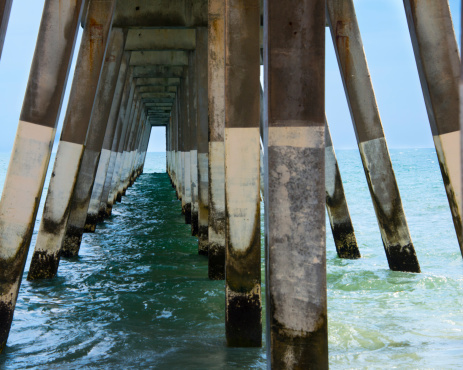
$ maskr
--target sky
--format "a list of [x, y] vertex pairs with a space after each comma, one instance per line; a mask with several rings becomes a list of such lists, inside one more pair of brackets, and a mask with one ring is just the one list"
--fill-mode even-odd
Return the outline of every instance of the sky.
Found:
[[[402, 0], [354, 0], [365, 51], [387, 141], [390, 148], [433, 147], [432, 137], [422, 94], [403, 6]], [[14, 0], [4, 47], [0, 63], [0, 105], [1, 119], [0, 152], [11, 152], [35, 46], [44, 0]], [[338, 67], [330, 34], [326, 31], [326, 114], [330, 127], [335, 149], [349, 149], [358, 147]], [[165, 151], [165, 130], [161, 128], [153, 128], [148, 151]], [[54, 150], [55, 151], [66, 109], [80, 37], [77, 43], [60, 118]], [[449, 0], [458, 42], [460, 38], [460, 0]]]

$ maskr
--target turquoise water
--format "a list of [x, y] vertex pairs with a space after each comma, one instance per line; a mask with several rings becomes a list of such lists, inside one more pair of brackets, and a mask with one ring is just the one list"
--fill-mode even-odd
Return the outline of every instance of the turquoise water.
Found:
[[[207, 280], [207, 259], [197, 255], [197, 240], [190, 236], [180, 212], [180, 205], [165, 173], [165, 156], [161, 153], [149, 153], [143, 174], [115, 208], [112, 217], [98, 227], [96, 234], [85, 234], [79, 258], [61, 261], [58, 277], [50, 281], [32, 282], [23, 281], [7, 348], [0, 357], [0, 369], [46, 368], [51, 369], [75, 368], [122, 369], [156, 368], [161, 369], [265, 369], [265, 349], [227, 349], [224, 338], [224, 301], [223, 282]], [[360, 260], [353, 261], [337, 259], [331, 234], [327, 234], [328, 297], [330, 368], [335, 369], [394, 368], [421, 369], [460, 369], [463, 359], [463, 265], [451, 219], [434, 149], [390, 150], [410, 229], [422, 270], [421, 274], [389, 272], [358, 152], [354, 150], [337, 151], [350, 210], [362, 256]], [[6, 173], [8, 154], [0, 154], [0, 189]]]

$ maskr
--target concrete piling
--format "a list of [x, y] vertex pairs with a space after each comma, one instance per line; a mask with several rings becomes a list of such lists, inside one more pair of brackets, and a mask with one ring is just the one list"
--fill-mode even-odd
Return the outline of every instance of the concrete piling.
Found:
[[[461, 168], [461, 185], [460, 190], [463, 194], [463, 145], [461, 145], [463, 138], [463, 49], [461, 50], [460, 59], [461, 63], [460, 64], [460, 69], [459, 92], [459, 100], [460, 98], [459, 105], [460, 113], [459, 117], [460, 123], [460, 146], [461, 154], [460, 152]], [[460, 22], [463, 23], [463, 5], [461, 8]], [[460, 35], [460, 45], [462, 45], [463, 37], [463, 31]], [[460, 202], [460, 209], [463, 209], [463, 198]]]
[[[133, 160], [134, 154], [135, 156], [137, 142], [141, 124], [140, 123], [142, 117], [142, 113], [144, 109], [141, 100], [138, 100], [137, 103], [133, 118], [133, 122], [131, 131], [127, 145], [127, 149], [126, 158], [120, 183], [119, 191], [118, 196], [119, 194], [122, 196], [126, 194], [126, 191], [130, 185], [130, 181], [131, 177]], [[117, 200], [120, 201], [120, 199]]]
[[135, 84], [132, 83], [133, 71], [133, 67], [128, 67], [128, 70], [125, 81], [120, 106], [117, 110], [117, 130], [113, 141], [111, 145], [111, 156], [101, 196], [98, 207], [98, 221], [101, 222], [105, 217], [109, 217], [111, 214], [114, 201], [114, 195], [113, 190], [116, 185], [116, 180], [119, 173], [125, 140], [129, 125], [128, 123], [129, 107], [135, 88]]
[[28, 280], [51, 278], [56, 275], [59, 263], [61, 246], [65, 233], [71, 205], [71, 198], [75, 185], [81, 161], [100, 75], [108, 42], [115, 1], [92, 0], [89, 5], [86, 22], [70, 95], [70, 103], [67, 110], [53, 171], [48, 190], [47, 197], [28, 276]]
[[172, 159], [173, 151], [173, 139], [172, 134], [173, 136], [172, 107], [171, 110], [171, 116], [169, 119], [169, 123], [166, 127], [166, 170], [171, 182], [172, 186], [174, 186], [174, 180], [173, 167], [172, 169], [173, 163]]
[[129, 187], [132, 186], [138, 177], [139, 173], [138, 172], [139, 163], [142, 152], [142, 147], [144, 144], [145, 139], [145, 135], [147, 135], [147, 127], [148, 123], [146, 121], [146, 113], [145, 109], [143, 109], [140, 116], [138, 134], [136, 142], [134, 149], [134, 153], [131, 166], [129, 183]]
[[209, 144], [208, 131], [209, 127], [208, 118], [208, 65], [207, 61], [208, 49], [208, 30], [205, 26], [196, 30], [196, 74], [197, 96], [197, 116], [198, 166], [198, 253], [202, 255], [208, 255], [208, 220], [209, 216], [208, 181]]
[[326, 206], [338, 257], [352, 259], [356, 259], [361, 257], [357, 243], [345, 195], [338, 164], [332, 141], [328, 123], [325, 120], [325, 180]]
[[181, 202], [182, 206], [182, 214], [184, 214], [184, 203], [183, 199], [184, 189], [184, 183], [185, 173], [183, 165], [184, 159], [184, 123], [184, 112], [185, 110], [183, 105], [184, 99], [184, 82], [183, 79], [181, 85], [179, 86], [178, 99], [176, 99], [177, 108], [178, 134], [178, 159], [177, 157], [178, 179], [177, 194], [178, 198]]
[[115, 166], [110, 184], [110, 188], [107, 201], [106, 211], [108, 218], [111, 214], [111, 211], [114, 204], [119, 199], [120, 202], [121, 193], [119, 195], [119, 187], [127, 153], [127, 142], [131, 132], [133, 124], [133, 117], [136, 107], [137, 97], [135, 84], [134, 84], [133, 79], [130, 83], [131, 87], [129, 91], [129, 96], [125, 113], [123, 117], [124, 125], [124, 130], [120, 139], [118, 147], [118, 154], [116, 158]]
[[177, 197], [178, 199], [179, 176], [178, 167], [179, 145], [178, 141], [179, 139], [178, 124], [179, 126], [178, 119], [178, 93], [176, 101], [172, 106], [172, 117], [171, 121], [172, 127], [172, 155], [171, 153], [172, 161], [172, 170], [171, 168], [173, 179], [173, 185], [175, 189]]
[[260, 196], [260, 135], [259, 131], [260, 101], [259, 87], [260, 57], [259, 29], [260, 25], [260, 1], [225, 0], [225, 141], [225, 216], [227, 228], [226, 241], [226, 272], [225, 276], [226, 288], [225, 326], [228, 347], [261, 347], [262, 337], [261, 303]]
[[[327, 301], [326, 284], [325, 222], [324, 207], [325, 192], [324, 93], [325, 17], [324, 2], [313, 0], [301, 2], [294, 0], [289, 1], [267, 0], [264, 9], [264, 55], [266, 118], [264, 129], [266, 226], [267, 248], [266, 290], [267, 294], [267, 334], [269, 369], [328, 369]], [[301, 286], [300, 281], [307, 282]]]
[[189, 54], [189, 66], [188, 70], [189, 72], [188, 76], [189, 82], [188, 86], [189, 88], [189, 131], [190, 153], [190, 173], [191, 195], [191, 231], [193, 236], [198, 236], [198, 156], [197, 131], [197, 99], [196, 53], [192, 51]]
[[[84, 231], [94, 232], [98, 222], [111, 215], [112, 209], [143, 172], [152, 126], [166, 127], [166, 170], [192, 235], [198, 236], [198, 254], [208, 256], [208, 277], [212, 280], [225, 280], [225, 328], [228, 347], [260, 347], [262, 343], [261, 250], [261, 200], [265, 202], [266, 335], [269, 369], [328, 369], [326, 237], [324, 208], [325, 204], [339, 258], [360, 259], [360, 255], [325, 114], [325, 26], [329, 25], [365, 172], [390, 270], [419, 273], [420, 268], [407, 223], [383, 130], [352, 0], [174, 0], [46, 0], [34, 58], [0, 205], [0, 353], [7, 340], [46, 175], [79, 23], [84, 31], [61, 138], [29, 272], [29, 280], [55, 277], [61, 256], [77, 256]], [[457, 80], [463, 97], [463, 74], [447, 1], [403, 0], [433, 137], [462, 255], [463, 257], [461, 127], [463, 120], [463, 98], [458, 102]], [[2, 52], [12, 0], [0, 0], [0, 59]], [[259, 84], [261, 63], [265, 72], [265, 91]]]
[[143, 102], [141, 100], [140, 104], [140, 108], [139, 112], [137, 116], [137, 120], [136, 124], [137, 126], [131, 147], [131, 153], [129, 162], [128, 167], [128, 171], [127, 178], [125, 182], [125, 191], [131, 186], [132, 186], [135, 180], [135, 165], [136, 159], [140, 151], [140, 145], [142, 133], [145, 132], [146, 124], [146, 109]]
[[417, 66], [436, 150], [456, 233], [461, 253], [463, 257], [463, 238], [461, 196], [461, 169], [460, 150], [459, 96], [460, 60], [448, 1], [427, 1], [404, 0], [406, 14]]
[[352, 0], [327, 0], [326, 7], [328, 20], [345, 90], [353, 121], [363, 165], [367, 180], [390, 270], [420, 273], [419, 264], [409, 231], [387, 146], [364, 51], [361, 37]]
[[130, 55], [125, 51], [121, 63], [108, 119], [108, 127], [104, 138], [99, 162], [96, 174], [93, 188], [87, 212], [87, 215], [84, 227], [84, 232], [94, 232], [98, 220], [99, 208], [107, 176], [113, 172], [117, 153], [116, 146], [119, 139], [122, 128], [122, 121], [118, 117], [121, 106], [126, 78], [129, 72], [128, 64]]
[[139, 95], [135, 90], [134, 99], [129, 117], [129, 128], [127, 132], [126, 139], [124, 145], [124, 149], [122, 154], [120, 170], [116, 180], [114, 191], [114, 201], [121, 202], [122, 196], [125, 195], [125, 191], [127, 187], [127, 181], [129, 173], [130, 168], [129, 167], [132, 154], [133, 146], [133, 142], [135, 139], [136, 131], [138, 126], [138, 122], [141, 109], [141, 103]]
[[0, 0], [0, 58], [1, 60], [2, 51], [6, 34], [7, 29], [13, 0]]
[[185, 224], [191, 224], [191, 165], [190, 152], [191, 148], [190, 121], [190, 115], [189, 84], [189, 72], [184, 79], [181, 99], [182, 113], [182, 118], [181, 122], [182, 128], [182, 138], [183, 146], [181, 166], [182, 168], [182, 212], [185, 216]]
[[145, 141], [148, 136], [149, 139], [148, 126], [152, 125], [148, 123], [146, 109], [143, 105], [139, 121], [139, 125], [137, 139], [134, 146], [134, 152], [131, 165], [130, 175], [129, 182], [129, 186], [132, 186], [140, 174], [139, 169], [142, 155], [144, 160]]
[[61, 249], [61, 256], [72, 257], [78, 254], [87, 216], [90, 201], [97, 171], [100, 161], [108, 163], [109, 159], [109, 151], [102, 159], [102, 148], [106, 133], [114, 136], [115, 125], [113, 121], [109, 126], [109, 116], [122, 60], [126, 33], [121, 29], [114, 28], [111, 33], [103, 67], [92, 113], [84, 151], [74, 190], [72, 197], [65, 235]]
[[[264, 105], [265, 105], [264, 98], [264, 94], [263, 90], [262, 83], [260, 83], [260, 140], [261, 138], [260, 147], [260, 184], [261, 200], [264, 200], [265, 187], [264, 174], [264, 150], [263, 146], [264, 134], [263, 136], [264, 128], [264, 114], [265, 110]], [[261, 59], [263, 59], [263, 52], [261, 49]], [[263, 60], [261, 62], [263, 65]]]
[[[149, 122], [146, 116], [143, 119], [145, 124], [143, 133], [141, 134], [139, 147], [138, 150], [138, 156], [135, 162], [134, 167], [134, 180], [140, 176], [143, 172], [143, 170], [146, 158], [147, 151], [151, 134], [152, 126]], [[167, 127], [166, 129], [166, 137], [167, 135]]]
[[64, 3], [58, 0], [46, 0], [39, 30], [38, 37], [15, 140], [0, 202], [0, 257], [0, 284], [2, 288], [0, 292], [0, 353], [2, 352], [9, 334], [18, 293], [40, 201], [53, 143], [75, 43], [81, 12], [82, 0], [68, 1]]
[[225, 280], [225, 243], [226, 233], [225, 210], [225, 158], [224, 149], [225, 123], [224, 119], [225, 115], [224, 85], [225, 81], [225, 0], [210, 0], [208, 7], [209, 16], [208, 27], [208, 101], [209, 135], [208, 190], [209, 194], [208, 259], [208, 275], [211, 280]]
[[128, 114], [126, 118], [128, 121], [127, 129], [125, 137], [122, 143], [122, 148], [121, 157], [118, 170], [114, 173], [113, 177], [112, 190], [110, 194], [110, 198], [112, 198], [112, 204], [122, 201], [123, 189], [124, 176], [126, 171], [128, 158], [129, 154], [129, 144], [135, 128], [135, 118], [137, 114], [137, 110], [139, 109], [139, 101], [138, 93], [135, 88], [132, 102], [130, 104], [130, 109], [128, 110]]

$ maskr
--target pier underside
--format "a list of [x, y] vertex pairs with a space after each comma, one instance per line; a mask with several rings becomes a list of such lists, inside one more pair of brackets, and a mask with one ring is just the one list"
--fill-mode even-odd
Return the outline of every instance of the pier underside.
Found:
[[[381, 240], [390, 270], [405, 273], [422, 272], [409, 229], [387, 143], [352, 0], [174, 0], [75, 0], [63, 3], [59, 0], [46, 0], [21, 115], [0, 204], [0, 353], [6, 345], [31, 243], [34, 248], [26, 276], [30, 282], [56, 278], [63, 258], [67, 264], [78, 263], [81, 244], [88, 238], [121, 236], [114, 248], [126, 248], [134, 270], [153, 271], [151, 284], [170, 285], [171, 300], [183, 298], [182, 289], [200, 278], [223, 290], [210, 308], [199, 297], [194, 310], [221, 311], [224, 337], [227, 347], [262, 347], [264, 314], [268, 368], [329, 368], [325, 207], [339, 259], [359, 260], [362, 252], [356, 238], [325, 113], [325, 28], [330, 30]], [[403, 1], [445, 189], [462, 255], [460, 128], [459, 95], [460, 59], [447, 2]], [[166, 174], [142, 176], [153, 126], [166, 127]], [[73, 81], [55, 161], [49, 164], [67, 78]], [[159, 319], [175, 317], [175, 310], [162, 310], [149, 298], [140, 309], [140, 326], [150, 307]], [[0, 56], [12, 1], [0, 0]], [[42, 214], [37, 215], [48, 169], [53, 168]], [[176, 276], [175, 268], [191, 263], [190, 276]], [[120, 282], [130, 294], [138, 290], [135, 276], [130, 284]], [[73, 54], [78, 56], [74, 76], [68, 76]], [[81, 44], [75, 42], [79, 27], [83, 28]], [[264, 65], [264, 87], [260, 83], [260, 65]], [[119, 230], [122, 220], [130, 215], [126, 228]], [[95, 265], [113, 275], [107, 265]], [[37, 219], [41, 221], [36, 235], [33, 230]], [[130, 254], [132, 248], [141, 248], [139, 254]], [[189, 331], [187, 315], [181, 317]], [[268, 306], [263, 313], [264, 296]]]

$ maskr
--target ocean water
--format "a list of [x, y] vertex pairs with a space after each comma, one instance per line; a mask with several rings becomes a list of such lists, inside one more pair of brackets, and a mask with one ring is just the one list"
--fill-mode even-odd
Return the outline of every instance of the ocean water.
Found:
[[[145, 171], [114, 209], [112, 217], [98, 227], [95, 234], [85, 234], [79, 258], [61, 260], [58, 276], [50, 281], [28, 282], [23, 280], [8, 344], [0, 359], [0, 369], [74, 369], [78, 368], [113, 369], [264, 369], [266, 365], [265, 347], [254, 349], [230, 349], [225, 346], [223, 282], [207, 280], [207, 259], [197, 255], [197, 240], [189, 235], [190, 226], [184, 224], [180, 205], [165, 173], [165, 153], [148, 153]], [[421, 275], [389, 271], [359, 155], [355, 149], [337, 152], [349, 207], [362, 257], [354, 261], [338, 259], [327, 223], [327, 243], [329, 347], [331, 369], [460, 369], [463, 361], [463, 263], [456, 238], [434, 149], [392, 149], [391, 155], [412, 237], [422, 269]], [[9, 154], [0, 154], [0, 190], [5, 178]], [[35, 244], [36, 230], [30, 248]]]

